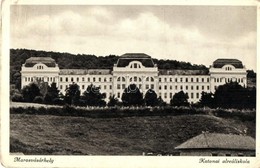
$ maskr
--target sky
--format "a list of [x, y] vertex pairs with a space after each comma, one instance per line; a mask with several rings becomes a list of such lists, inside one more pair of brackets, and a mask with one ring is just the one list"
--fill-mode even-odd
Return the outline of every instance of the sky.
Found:
[[202, 64], [207, 66], [211, 65], [213, 61], [219, 58], [233, 58], [241, 60], [247, 69], [252, 69], [256, 70], [256, 43], [257, 9], [253, 6], [188, 6], [158, 5], [154, 6], [142, 5], [141, 6], [127, 5], [110, 6], [106, 5], [101, 6], [83, 5], [76, 6], [66, 5], [11, 5], [10, 28], [10, 48], [23, 48], [48, 51], [67, 52], [75, 54], [93, 54], [99, 56], [104, 56], [112, 54], [117, 55], [122, 55], [125, 53], [145, 53], [154, 58], [163, 59], [169, 59], [190, 62], [193, 64]]

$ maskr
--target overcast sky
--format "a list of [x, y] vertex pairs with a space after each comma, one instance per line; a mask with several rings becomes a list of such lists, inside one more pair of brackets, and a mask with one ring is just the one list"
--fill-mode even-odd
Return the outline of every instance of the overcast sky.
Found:
[[11, 7], [11, 48], [22, 48], [51, 51], [66, 52], [77, 54], [94, 54], [98, 56], [103, 56], [111, 54], [120, 55], [127, 53], [146, 53], [154, 58], [163, 59], [172, 59], [182, 61], [188, 61], [194, 64], [202, 64], [209, 66], [212, 62], [218, 58], [235, 58], [243, 61], [247, 69], [256, 69], [256, 7], [210, 6], [91, 6], [87, 5], [83, 6], [43, 6], [17, 5]]

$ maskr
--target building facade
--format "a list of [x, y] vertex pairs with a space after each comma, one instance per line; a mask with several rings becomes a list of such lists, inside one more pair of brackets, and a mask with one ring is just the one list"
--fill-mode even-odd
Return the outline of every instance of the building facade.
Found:
[[131, 84], [136, 84], [144, 96], [148, 89], [153, 89], [165, 102], [169, 103], [174, 94], [181, 91], [188, 93], [190, 103], [194, 103], [198, 102], [201, 96], [201, 92], [210, 92], [214, 93], [217, 87], [231, 81], [236, 81], [245, 88], [247, 85], [247, 74], [246, 69], [243, 65], [242, 62], [236, 59], [217, 59], [209, 68], [209, 72], [198, 70], [167, 70], [159, 69], [150, 56], [140, 53], [128, 53], [119, 57], [117, 63], [113, 66], [112, 70], [108, 69], [60, 69], [55, 60], [49, 57], [32, 57], [26, 60], [21, 69], [21, 88], [29, 84], [29, 83], [39, 81], [46, 82], [50, 85], [54, 81], [57, 85], [59, 90], [64, 94], [66, 89], [73, 82], [78, 84], [82, 93], [86, 90], [88, 85], [92, 84], [99, 87], [101, 92], [106, 94], [106, 100], [107, 102], [110, 96], [115, 95], [120, 101], [124, 89]]

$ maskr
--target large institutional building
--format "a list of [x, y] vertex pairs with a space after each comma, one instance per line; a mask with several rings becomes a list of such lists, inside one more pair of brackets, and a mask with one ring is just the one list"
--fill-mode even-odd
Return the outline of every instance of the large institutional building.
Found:
[[129, 85], [133, 83], [137, 85], [142, 93], [145, 94], [148, 89], [153, 89], [165, 102], [169, 103], [173, 95], [178, 92], [181, 91], [188, 93], [190, 103], [195, 103], [199, 101], [202, 91], [214, 93], [218, 86], [232, 81], [236, 81], [241, 85], [245, 87], [247, 86], [247, 72], [241, 61], [234, 59], [217, 59], [209, 68], [209, 72], [205, 72], [197, 70], [167, 70], [159, 69], [150, 56], [140, 53], [128, 53], [119, 57], [118, 61], [114, 66], [112, 70], [108, 69], [60, 69], [55, 60], [49, 57], [32, 57], [26, 60], [25, 64], [22, 65], [21, 74], [21, 88], [32, 82], [39, 81], [47, 82], [49, 85], [54, 81], [57, 85], [59, 90], [64, 94], [69, 85], [74, 82], [80, 86], [81, 94], [85, 91], [88, 85], [93, 84], [100, 87], [101, 93], [106, 93], [106, 100], [107, 102], [110, 96], [115, 95], [120, 101], [124, 89]]

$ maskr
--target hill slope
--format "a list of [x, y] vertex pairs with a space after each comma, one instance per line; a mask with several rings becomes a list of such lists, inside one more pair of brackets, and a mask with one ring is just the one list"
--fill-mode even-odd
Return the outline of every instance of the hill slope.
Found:
[[169, 116], [123, 117], [125, 118], [98, 118], [76, 117], [63, 116], [41, 115], [15, 114], [10, 114], [10, 120], [11, 152], [22, 152], [25, 154], [56, 154], [111, 155], [142, 155], [143, 152], [147, 153], [150, 152], [164, 154], [177, 154], [174, 148], [181, 143], [192, 137], [197, 135], [204, 131], [223, 133], [232, 133], [237, 134], [241, 133], [246, 129], [250, 130], [255, 127], [254, 123], [244, 123], [240, 120], [226, 119], [216, 117], [208, 115], [191, 115]]

